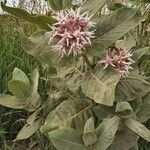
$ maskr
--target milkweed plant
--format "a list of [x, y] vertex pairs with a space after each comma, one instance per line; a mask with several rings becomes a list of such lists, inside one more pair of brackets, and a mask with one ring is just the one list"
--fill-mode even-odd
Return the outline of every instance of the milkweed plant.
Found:
[[148, 35], [149, 11], [149, 1], [131, 1], [130, 7], [121, 1], [93, 0], [78, 1], [64, 0], [48, 0], [50, 11], [47, 15], [33, 15], [21, 9], [7, 6], [1, 2], [2, 9], [16, 17], [37, 25], [38, 29], [37, 33], [29, 37], [23, 36], [23, 42], [25, 51], [39, 60], [46, 65], [50, 72], [46, 80], [51, 87], [48, 92], [46, 98], [41, 96], [38, 91], [38, 84], [39, 76], [38, 69], [34, 70], [30, 81], [25, 73], [18, 68], [14, 68], [12, 79], [8, 83], [8, 87], [12, 95], [0, 94], [0, 104], [7, 107], [18, 109], [24, 109], [31, 113], [26, 124], [20, 131], [14, 141], [25, 139], [29, 137], [38, 130], [47, 136], [57, 150], [129, 150], [138, 149], [137, 141], [140, 137], [150, 142], [150, 130], [143, 125], [150, 117], [149, 111], [150, 107], [150, 83], [145, 73], [139, 66], [139, 62], [142, 57], [150, 54], [149, 42], [145, 40], [140, 45], [141, 39], [136, 33], [138, 29], [139, 35], [142, 31], [144, 33], [139, 36]]

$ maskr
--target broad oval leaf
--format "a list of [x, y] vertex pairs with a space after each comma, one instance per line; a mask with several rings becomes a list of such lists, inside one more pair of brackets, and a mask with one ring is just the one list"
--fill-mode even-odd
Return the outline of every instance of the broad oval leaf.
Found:
[[90, 132], [94, 132], [95, 131], [94, 118], [92, 117], [88, 119], [85, 124], [84, 129], [84, 134]]
[[19, 132], [15, 140], [13, 141], [16, 141], [26, 139], [33, 135], [40, 127], [42, 125], [43, 119], [38, 119], [38, 120], [34, 122], [34, 123], [30, 125], [26, 124]]
[[[136, 47], [136, 42], [134, 38], [134, 36], [129, 36], [126, 38], [121, 40], [117, 40], [116, 43], [115, 41], [116, 47], [124, 49], [128, 51], [130, 51], [135, 45]], [[135, 59], [134, 58], [134, 60], [135, 60]]]
[[103, 105], [98, 105], [93, 108], [94, 110], [94, 112], [96, 116], [99, 120], [100, 121], [101, 121], [107, 117], [110, 116], [115, 113], [115, 107], [114, 106], [112, 107], [107, 106]]
[[142, 18], [140, 13], [138, 10], [130, 8], [123, 8], [121, 9], [120, 9], [103, 18], [99, 23], [97, 23], [96, 37], [92, 42], [92, 46], [88, 47], [87, 47], [89, 55], [94, 55], [94, 56], [98, 55], [98, 56], [106, 49], [132, 29], [136, 27], [142, 20]]
[[51, 8], [55, 11], [60, 11], [60, 10], [73, 7], [72, 0], [48, 0], [48, 2]]
[[85, 124], [84, 128], [83, 141], [85, 145], [85, 146], [89, 146], [94, 144], [94, 142], [95, 144], [97, 140], [97, 136], [94, 123], [94, 118], [92, 117], [90, 118], [89, 118]]
[[120, 75], [116, 71], [111, 68], [107, 68], [104, 70], [102, 64], [101, 66], [100, 64], [95, 67], [94, 72], [90, 72], [83, 83], [81, 87], [84, 94], [91, 99], [92, 99], [97, 103], [103, 104], [108, 106], [112, 106], [115, 99], [115, 90], [116, 86], [120, 79]]
[[131, 101], [136, 99], [141, 98], [149, 92], [150, 92], [150, 84], [144, 80], [136, 78], [130, 77], [123, 79], [119, 81], [116, 87], [116, 101]]
[[48, 2], [51, 8], [56, 11], [61, 10], [63, 7], [62, 1], [64, 0], [48, 0]]
[[146, 122], [149, 118], [150, 120], [150, 104], [147, 104], [145, 103], [141, 105], [137, 113], [137, 116], [141, 123], [142, 122]]
[[138, 118], [140, 121], [141, 122], [146, 122], [149, 118], [150, 120], [150, 110], [149, 112], [150, 108], [150, 93], [148, 93], [148, 94], [143, 97], [142, 96], [142, 101], [143, 103], [139, 106], [137, 114], [136, 114]]
[[32, 82], [30, 94], [26, 99], [26, 101], [30, 106], [31, 104], [34, 108], [38, 108], [41, 104], [41, 98], [38, 92], [38, 85], [39, 75], [37, 67], [36, 70], [35, 68], [32, 74]]
[[91, 14], [92, 16], [96, 13], [103, 7], [107, 0], [96, 0], [90, 1], [92, 0], [86, 0], [83, 4], [82, 8], [81, 9], [82, 12], [88, 12], [90, 16]]
[[52, 51], [52, 49], [50, 45], [48, 45], [48, 40], [49, 40], [47, 36], [43, 35], [45, 36], [42, 36], [38, 38], [32, 37], [28, 38], [24, 38], [23, 42], [25, 49], [26, 52], [31, 55], [45, 63], [50, 66], [61, 67], [65, 66], [69, 66], [73, 64], [76, 59], [76, 57], [70, 56], [66, 56], [62, 57], [56, 52]]
[[139, 150], [139, 147], [137, 143], [129, 150]]
[[117, 116], [126, 117], [132, 116], [131, 115], [133, 111], [131, 105], [127, 102], [123, 102], [125, 101], [121, 102], [117, 102], [116, 106], [116, 110], [114, 111], [119, 115]]
[[8, 82], [8, 87], [10, 91], [16, 98], [20, 99], [24, 99], [29, 95], [30, 89], [29, 85], [28, 85], [21, 81], [17, 80], [12, 80]]
[[25, 10], [18, 8], [10, 7], [5, 5], [1, 2], [2, 9], [7, 12], [21, 19], [23, 19], [29, 22], [33, 23], [37, 25], [42, 29], [44, 29], [48, 31], [52, 30], [51, 29], [49, 25], [53, 25], [56, 21], [54, 18], [46, 16], [47, 15], [32, 15], [25, 11]]
[[143, 55], [150, 55], [150, 47], [145, 47], [140, 49], [139, 49], [134, 52], [134, 56], [135, 54], [139, 60]]
[[23, 109], [27, 106], [26, 105], [25, 101], [18, 99], [16, 97], [8, 95], [4, 95], [0, 94], [0, 105], [2, 105], [6, 107], [17, 109]]
[[125, 121], [125, 125], [129, 128], [134, 132], [146, 140], [150, 142], [150, 130], [148, 129], [143, 125], [139, 122], [132, 118], [127, 118]]
[[53, 143], [57, 150], [62, 150], [62, 147], [65, 150], [92, 150], [91, 148], [84, 146], [82, 139], [82, 135], [78, 133], [75, 129], [68, 128], [64, 128], [64, 129], [55, 130], [49, 133], [49, 136], [52, 143]]
[[82, 80], [84, 77], [84, 73], [82, 69], [82, 65], [80, 64], [84, 63], [80, 61], [75, 67], [75, 65], [72, 67], [64, 67], [57, 70], [58, 76], [63, 79], [64, 83], [65, 81], [66, 88], [67, 86], [69, 90], [75, 94], [79, 95], [79, 93], [76, 93], [80, 91], [81, 93], [81, 87], [80, 89], [82, 81]]
[[62, 0], [63, 4], [63, 9], [70, 8], [74, 7], [73, 6], [73, 3], [72, 2], [73, 0]]
[[117, 0], [109, 0], [111, 1], [107, 3], [107, 8], [112, 11], [114, 11], [121, 8], [125, 7], [121, 2], [120, 0], [120, 2]]
[[17, 68], [16, 67], [13, 71], [12, 76], [12, 80], [18, 80], [23, 82], [28, 85], [30, 84], [29, 78], [27, 76], [21, 69]]
[[38, 111], [36, 111], [28, 117], [27, 121], [26, 121], [28, 125], [32, 125], [36, 119], [37, 115], [38, 115]]
[[138, 135], [137, 135], [132, 131], [126, 127], [125, 127], [122, 129], [117, 131], [115, 137], [114, 141], [112, 143], [108, 148], [108, 150], [128, 150], [134, 146], [137, 142], [139, 138]]
[[109, 118], [104, 119], [102, 123], [98, 126], [96, 130], [97, 130], [98, 138], [98, 139], [95, 145], [94, 146], [95, 149], [93, 150], [106, 150], [112, 143], [115, 137], [115, 135], [118, 129], [120, 122], [120, 118], [117, 116], [113, 116], [115, 117]]
[[46, 119], [45, 124], [42, 126], [41, 131], [45, 133], [47, 133], [58, 128], [63, 127], [71, 127], [75, 128], [80, 131], [83, 131], [84, 125], [87, 120], [88, 119], [93, 116], [93, 113], [91, 109], [92, 107], [92, 103], [86, 100], [82, 99], [77, 100], [75, 99], [68, 99], [60, 104], [54, 111], [52, 111]]

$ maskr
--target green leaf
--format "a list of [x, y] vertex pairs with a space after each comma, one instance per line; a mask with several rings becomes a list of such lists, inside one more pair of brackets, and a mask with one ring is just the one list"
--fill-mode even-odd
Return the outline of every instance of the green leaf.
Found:
[[96, 117], [101, 121], [107, 117], [113, 114], [114, 114], [115, 110], [115, 108], [114, 107], [110, 107], [103, 105], [98, 105], [93, 108], [95, 113]]
[[97, 135], [95, 131], [94, 118], [92, 117], [90, 118], [89, 118], [85, 124], [84, 128], [83, 141], [85, 145], [85, 146], [89, 146], [94, 144], [95, 142], [96, 144], [97, 139]]
[[134, 56], [135, 54], [138, 58], [139, 59], [144, 55], [150, 55], [150, 47], [146, 47], [139, 49], [134, 52]]
[[50, 6], [52, 9], [57, 11], [62, 9], [63, 7], [62, 1], [64, 0], [48, 0], [48, 2]]
[[135, 133], [126, 127], [123, 127], [123, 129], [117, 131], [115, 137], [114, 141], [112, 143], [108, 148], [107, 150], [128, 150], [134, 146], [137, 142], [139, 138], [138, 137]]
[[8, 95], [4, 95], [0, 94], [0, 105], [2, 105], [10, 108], [19, 109], [24, 109], [26, 105], [25, 101], [18, 99], [16, 97]]
[[49, 112], [53, 111], [54, 109], [64, 101], [69, 98], [69, 95], [66, 91], [62, 90], [60, 91], [56, 90], [52, 91], [54, 90], [50, 90], [49, 94], [48, 92], [49, 95], [48, 100], [47, 98], [45, 109], [48, 110], [49, 110]]
[[51, 77], [49, 80], [50, 84], [56, 88], [61, 91], [61, 90], [65, 89], [65, 85], [66, 87], [65, 82], [65, 81], [59, 77], [55, 76], [57, 77]]
[[122, 26], [127, 24], [124, 24], [128, 21], [132, 21], [130, 20], [132, 19], [136, 20], [137, 19], [138, 21], [141, 16], [140, 12], [139, 11], [139, 10], [131, 8], [122, 8], [118, 10], [117, 10], [112, 13], [107, 15], [103, 18], [102, 17], [96, 25], [97, 29], [96, 35], [99, 36], [102, 34], [103, 35], [115, 29], [116, 31], [118, 27]]
[[119, 116], [124, 117], [129, 117], [133, 111], [131, 105], [127, 102], [117, 102], [116, 106], [116, 110], [115, 111]]
[[37, 25], [42, 29], [44, 29], [49, 31], [52, 29], [48, 26], [51, 25], [52, 25], [57, 21], [51, 17], [50, 17], [43, 15], [32, 15], [27, 12], [26, 11], [19, 8], [10, 7], [5, 5], [1, 2], [1, 6], [3, 10], [19, 18], [29, 22], [33, 23]]
[[130, 102], [130, 104], [134, 112], [137, 113], [138, 112], [141, 105], [143, 104], [142, 99], [143, 98], [139, 98], [137, 99], [136, 99]]
[[138, 144], [137, 143], [129, 150], [139, 150]]
[[92, 0], [86, 0], [83, 4], [82, 8], [81, 9], [82, 12], [88, 12], [90, 16], [91, 14], [92, 16], [96, 13], [103, 7], [107, 0], [96, 0], [90, 1]]
[[140, 5], [138, 4], [145, 3], [150, 3], [150, 1], [148, 0], [129, 0], [135, 4]]
[[95, 145], [94, 146], [95, 150], [106, 150], [112, 143], [115, 137], [115, 133], [116, 133], [119, 126], [120, 120], [121, 119], [117, 116], [113, 116], [115, 117], [104, 119], [103, 121], [97, 128], [98, 139]]
[[35, 68], [32, 74], [32, 84], [30, 94], [26, 99], [27, 102], [31, 105], [37, 108], [41, 105], [41, 98], [38, 92], [38, 85], [39, 75], [37, 67], [36, 70]]
[[32, 75], [32, 92], [35, 93], [37, 92], [38, 88], [38, 87], [39, 73], [37, 68], [33, 70]]
[[141, 79], [133, 78], [134, 77], [130, 77], [120, 80], [118, 84], [117, 83], [116, 92], [116, 101], [131, 101], [142, 97], [148, 93], [149, 91], [150, 93], [150, 84], [147, 82]]
[[124, 49], [130, 51], [132, 47], [133, 48], [135, 45], [136, 47], [136, 42], [134, 36], [130, 36], [132, 35], [129, 36], [122, 40], [117, 40], [115, 44], [116, 44], [116, 47]]
[[82, 80], [84, 77], [84, 73], [82, 73], [82, 65], [80, 65], [84, 62], [78, 62], [80, 63], [76, 66], [71, 67], [67, 67], [61, 68], [58, 70], [57, 71], [59, 77], [62, 78], [63, 81], [65, 81], [66, 88], [67, 86], [69, 90], [75, 94], [77, 93], [77, 95], [80, 95], [76, 92], [81, 91], [81, 87], [80, 89], [82, 81]]
[[122, 8], [107, 16], [100, 20], [100, 22], [96, 24], [97, 29], [95, 33], [97, 38], [95, 38], [92, 42], [92, 46], [88, 47], [87, 46], [88, 52], [88, 53], [95, 56], [96, 55], [98, 55], [98, 57], [101, 53], [102, 52], [127, 33], [132, 29], [136, 27], [142, 20], [142, 18], [140, 12], [135, 9], [129, 8]]
[[121, 8], [126, 7], [120, 2], [117, 1], [119, 0], [110, 0], [110, 2], [108, 2], [107, 7], [109, 10], [114, 11]]
[[[139, 66], [139, 71], [145, 75], [145, 76], [149, 77], [150, 75], [150, 66], [149, 68], [150, 64], [150, 55], [148, 54], [146, 54], [142, 56], [138, 62]], [[148, 79], [148, 81], [149, 81], [149, 80]]]
[[142, 2], [146, 3], [150, 3], [150, 1], [148, 0], [142, 0]]
[[93, 116], [93, 113], [91, 109], [92, 105], [91, 102], [88, 101], [83, 99], [76, 100], [74, 99], [68, 99], [60, 104], [55, 110], [50, 113], [46, 119], [45, 124], [42, 126], [41, 131], [45, 133], [46, 133], [61, 127], [71, 127], [75, 128], [80, 131], [82, 131], [84, 127], [84, 125], [87, 120], [88, 119]]
[[137, 114], [136, 114], [138, 118], [140, 121], [141, 122], [146, 122], [149, 118], [150, 120], [150, 110], [149, 112], [150, 108], [150, 93], [149, 93], [143, 97], [142, 100], [143, 102], [139, 107]]
[[84, 134], [88, 133], [89, 132], [95, 132], [94, 118], [92, 117], [88, 119], [85, 124], [84, 129]]
[[67, 128], [63, 129], [55, 130], [49, 133], [49, 136], [52, 143], [53, 143], [57, 150], [62, 150], [62, 147], [65, 150], [92, 150], [89, 148], [84, 146], [82, 139], [82, 136], [75, 130], [70, 128]]
[[[50, 26], [52, 26], [55, 22], [56, 24], [56, 20], [53, 18], [49, 16], [43, 15], [34, 15], [36, 16], [32, 16], [32, 20], [31, 23], [35, 24], [42, 29], [46, 29], [44, 30], [49, 31], [51, 30]], [[28, 21], [27, 19], [26, 21]]]
[[10, 91], [16, 98], [20, 99], [24, 99], [28, 96], [30, 91], [30, 87], [28, 85], [21, 81], [17, 80], [12, 80], [8, 82], [8, 87]]
[[58, 11], [64, 9], [71, 8], [73, 6], [72, 1], [73, 0], [48, 0], [48, 2], [50, 6], [53, 10]]
[[23, 71], [18, 68], [15, 68], [13, 71], [12, 76], [12, 80], [18, 80], [23, 82], [28, 85], [30, 84], [29, 78], [27, 76]]
[[28, 125], [32, 125], [36, 119], [38, 112], [39, 111], [36, 111], [28, 117], [27, 121], [26, 121]]
[[125, 121], [125, 125], [137, 134], [146, 140], [150, 142], [150, 130], [148, 129], [143, 125], [139, 122], [132, 118], [127, 118]]
[[142, 122], [146, 122], [149, 118], [150, 120], [150, 104], [143, 103], [145, 104], [141, 105], [138, 111], [137, 115], [138, 119]]
[[15, 140], [13, 141], [23, 140], [28, 138], [34, 134], [40, 127], [43, 121], [41, 120], [43, 119], [39, 119], [36, 121], [31, 125], [26, 124], [19, 132]]
[[150, 100], [149, 102], [150, 96], [150, 92], [148, 93], [146, 93], [148, 94], [141, 98], [141, 99], [139, 103], [139, 105], [137, 105], [137, 112], [136, 110], [137, 114], [136, 114], [138, 118], [140, 121], [141, 122], [146, 122], [149, 118], [150, 120], [150, 114], [149, 110], [150, 106]]
[[62, 0], [63, 8], [64, 9], [73, 7], [72, 0]]
[[28, 38], [24, 38], [23, 42], [24, 42], [25, 51], [29, 54], [40, 60], [50, 66], [55, 66], [59, 67], [70, 66], [73, 64], [76, 59], [76, 57], [70, 56], [66, 56], [62, 57], [56, 52], [52, 51], [51, 45], [48, 45], [48, 41], [49, 41], [48, 37], [44, 36], [42, 36], [38, 38], [32, 37]]
[[142, 101], [141, 105], [138, 106], [138, 110], [136, 116], [137, 114], [137, 116], [141, 123], [142, 122], [146, 122], [149, 118], [150, 120], [150, 110], [149, 112], [150, 108], [150, 93], [148, 93], [148, 94], [143, 97], [142, 96]]
[[116, 71], [111, 68], [107, 68], [104, 70], [102, 65], [100, 64], [96, 66], [93, 72], [90, 72], [86, 78], [85, 76], [85, 81], [83, 81], [82, 88], [83, 93], [88, 97], [91, 99], [92, 99], [97, 103], [103, 104], [108, 106], [112, 106], [115, 99], [115, 89], [117, 84], [120, 79], [120, 75]]

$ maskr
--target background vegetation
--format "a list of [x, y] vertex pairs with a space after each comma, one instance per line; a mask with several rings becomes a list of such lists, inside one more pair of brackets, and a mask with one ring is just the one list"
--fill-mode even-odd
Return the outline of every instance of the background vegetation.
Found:
[[[46, 67], [37, 60], [25, 53], [22, 41], [23, 40], [22, 33], [18, 30], [21, 26], [27, 36], [31, 35], [38, 28], [32, 24], [17, 19], [11, 16], [7, 15], [1, 15], [0, 18], [0, 93], [9, 93], [7, 85], [7, 82], [11, 79], [12, 73], [15, 67], [22, 69], [30, 78], [33, 70], [37, 67], [39, 68], [41, 79], [40, 77], [39, 92], [42, 97], [47, 97], [46, 93], [49, 88], [49, 84], [47, 82], [47, 75], [49, 71]], [[38, 150], [36, 149], [45, 150], [53, 150], [55, 149], [47, 138], [39, 132], [33, 135], [30, 139], [18, 142], [11, 142], [16, 136], [18, 132], [23, 126], [26, 120], [30, 114], [25, 111], [21, 110], [15, 110], [9, 109], [5, 107], [0, 106], [0, 149], [8, 150], [33, 149]], [[147, 76], [149, 81], [150, 75], [150, 57], [145, 55], [144, 55], [140, 61], [139, 65], [144, 72]], [[145, 33], [139, 32], [137, 38], [139, 41], [136, 46], [143, 45], [143, 47], [148, 46], [149, 42], [145, 40]], [[150, 144], [142, 139], [139, 139], [139, 148], [142, 150], [150, 150]], [[150, 120], [144, 124], [150, 129]], [[139, 30], [137, 28], [137, 33]]]

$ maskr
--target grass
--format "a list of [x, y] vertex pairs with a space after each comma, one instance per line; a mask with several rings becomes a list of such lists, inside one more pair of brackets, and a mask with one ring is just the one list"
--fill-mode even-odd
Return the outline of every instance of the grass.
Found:
[[[19, 68], [22, 70], [30, 77], [30, 76], [32, 72], [36, 67], [40, 67], [40, 74], [44, 75], [46, 70], [42, 68], [39, 61], [35, 60], [33, 57], [26, 54], [23, 48], [22, 42], [22, 38], [18, 31], [17, 30], [18, 26], [17, 22], [14, 21], [14, 19], [8, 16], [2, 17], [4, 16], [0, 16], [0, 70], [0, 94], [5, 93], [9, 93], [7, 85], [7, 81], [11, 80], [12, 72], [13, 71], [15, 67]], [[52, 147], [46, 137], [42, 136], [44, 135], [37, 134], [32, 138], [31, 139], [13, 143], [11, 142], [15, 137], [18, 132], [22, 127], [23, 126], [28, 115], [26, 111], [20, 110], [15, 110], [0, 106], [0, 149], [13, 150], [26, 149], [28, 146], [28, 149], [38, 149], [38, 147], [42, 150], [43, 150], [42, 146], [43, 147], [48, 150], [52, 150]], [[35, 28], [32, 26], [28, 24], [24, 24], [24, 29], [27, 34], [30, 35]], [[40, 81], [40, 94], [45, 95], [45, 91], [43, 90], [45, 86], [45, 81]], [[30, 148], [31, 144], [34, 147]]]
[[[7, 92], [7, 81], [11, 79], [11, 74], [14, 68], [17, 67], [23, 70], [25, 73], [30, 74], [33, 69], [37, 66], [37, 62], [30, 56], [28, 55], [24, 52], [21, 40], [22, 40], [21, 37], [17, 31], [14, 30], [16, 30], [15, 25], [16, 24], [8, 20], [11, 18], [7, 18], [2, 24], [1, 27], [1, 31], [0, 31], [2, 36], [0, 37], [1, 42], [0, 51], [0, 83], [1, 87], [0, 89], [0, 93], [5, 92], [3, 91]], [[13, 26], [13, 31], [12, 29]]]

